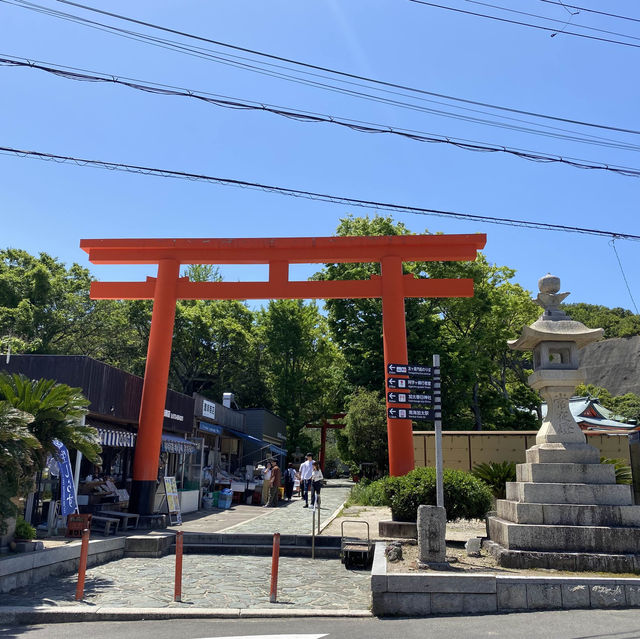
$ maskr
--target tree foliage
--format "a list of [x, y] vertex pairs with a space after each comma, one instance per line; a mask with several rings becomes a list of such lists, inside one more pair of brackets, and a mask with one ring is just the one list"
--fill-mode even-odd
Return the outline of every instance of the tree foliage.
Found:
[[604, 328], [604, 339], [619, 337], [628, 337], [640, 334], [640, 316], [620, 307], [610, 308], [604, 306], [584, 303], [564, 304], [562, 307], [574, 320], [579, 321], [591, 328]]

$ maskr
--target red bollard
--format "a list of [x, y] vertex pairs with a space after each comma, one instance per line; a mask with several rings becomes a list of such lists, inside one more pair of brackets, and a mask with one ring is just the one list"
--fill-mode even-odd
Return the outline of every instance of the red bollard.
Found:
[[270, 600], [271, 603], [276, 603], [277, 595], [277, 586], [279, 562], [280, 542], [280, 533], [274, 533], [273, 541], [272, 562], [271, 577]]
[[82, 532], [81, 550], [78, 573], [78, 580], [75, 598], [77, 602], [83, 599], [84, 595], [85, 576], [87, 564], [89, 542], [90, 530], [85, 528]]
[[179, 530], [176, 534], [176, 548], [175, 552], [176, 556], [175, 573], [174, 601], [181, 602], [182, 568], [183, 544], [183, 532]]

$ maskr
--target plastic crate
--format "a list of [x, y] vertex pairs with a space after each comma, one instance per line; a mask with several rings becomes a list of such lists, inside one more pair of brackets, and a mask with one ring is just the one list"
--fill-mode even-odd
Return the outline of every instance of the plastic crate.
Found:
[[218, 504], [220, 495], [220, 491], [214, 491], [211, 493], [212, 499], [212, 506], [214, 507], [218, 507]]

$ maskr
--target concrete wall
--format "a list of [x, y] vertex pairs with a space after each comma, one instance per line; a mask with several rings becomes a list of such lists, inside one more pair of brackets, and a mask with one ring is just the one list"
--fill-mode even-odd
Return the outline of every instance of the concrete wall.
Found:
[[514, 575], [436, 573], [431, 571], [422, 574], [387, 573], [384, 543], [377, 543], [371, 579], [373, 612], [379, 616], [423, 616], [441, 614], [469, 614], [558, 609], [640, 607], [640, 579], [621, 579], [580, 576], [572, 577], [534, 577]]
[[[512, 461], [519, 463], [525, 463], [525, 451], [535, 444], [536, 431], [444, 431], [442, 441], [443, 459], [444, 467], [468, 471], [472, 469], [476, 464], [493, 462]], [[621, 458], [629, 461], [629, 447], [627, 434], [599, 434], [587, 434], [587, 442], [601, 451], [601, 456], [612, 458]], [[413, 431], [415, 467], [435, 466], [434, 431]]]
[[[8, 592], [16, 588], [30, 585], [52, 575], [59, 575], [72, 573], [78, 570], [81, 542], [79, 541], [62, 546], [41, 551], [17, 554], [0, 560], [0, 593]], [[108, 539], [93, 540], [89, 542], [88, 566], [104, 563], [124, 557], [126, 537], [117, 537]]]

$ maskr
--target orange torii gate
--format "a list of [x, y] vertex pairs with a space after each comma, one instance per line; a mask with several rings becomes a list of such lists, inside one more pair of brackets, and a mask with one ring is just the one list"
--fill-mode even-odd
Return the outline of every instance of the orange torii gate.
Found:
[[[141, 514], [149, 514], [153, 512], [176, 303], [177, 299], [307, 299], [382, 298], [385, 372], [389, 363], [408, 364], [404, 303], [404, 297], [473, 297], [473, 281], [469, 279], [420, 279], [403, 273], [403, 261], [472, 261], [486, 242], [485, 234], [465, 235], [418, 235], [302, 238], [166, 239], [104, 239], [82, 240], [80, 244], [94, 264], [157, 264], [157, 278], [148, 277], [145, 282], [91, 282], [91, 299], [150, 299], [154, 300], [134, 462], [131, 507]], [[344, 263], [377, 262], [381, 264], [381, 274], [367, 280], [289, 281], [289, 264]], [[240, 282], [192, 282], [179, 274], [181, 264], [269, 264], [268, 281]], [[388, 432], [390, 474], [402, 476], [414, 468], [411, 420], [388, 419]]]

